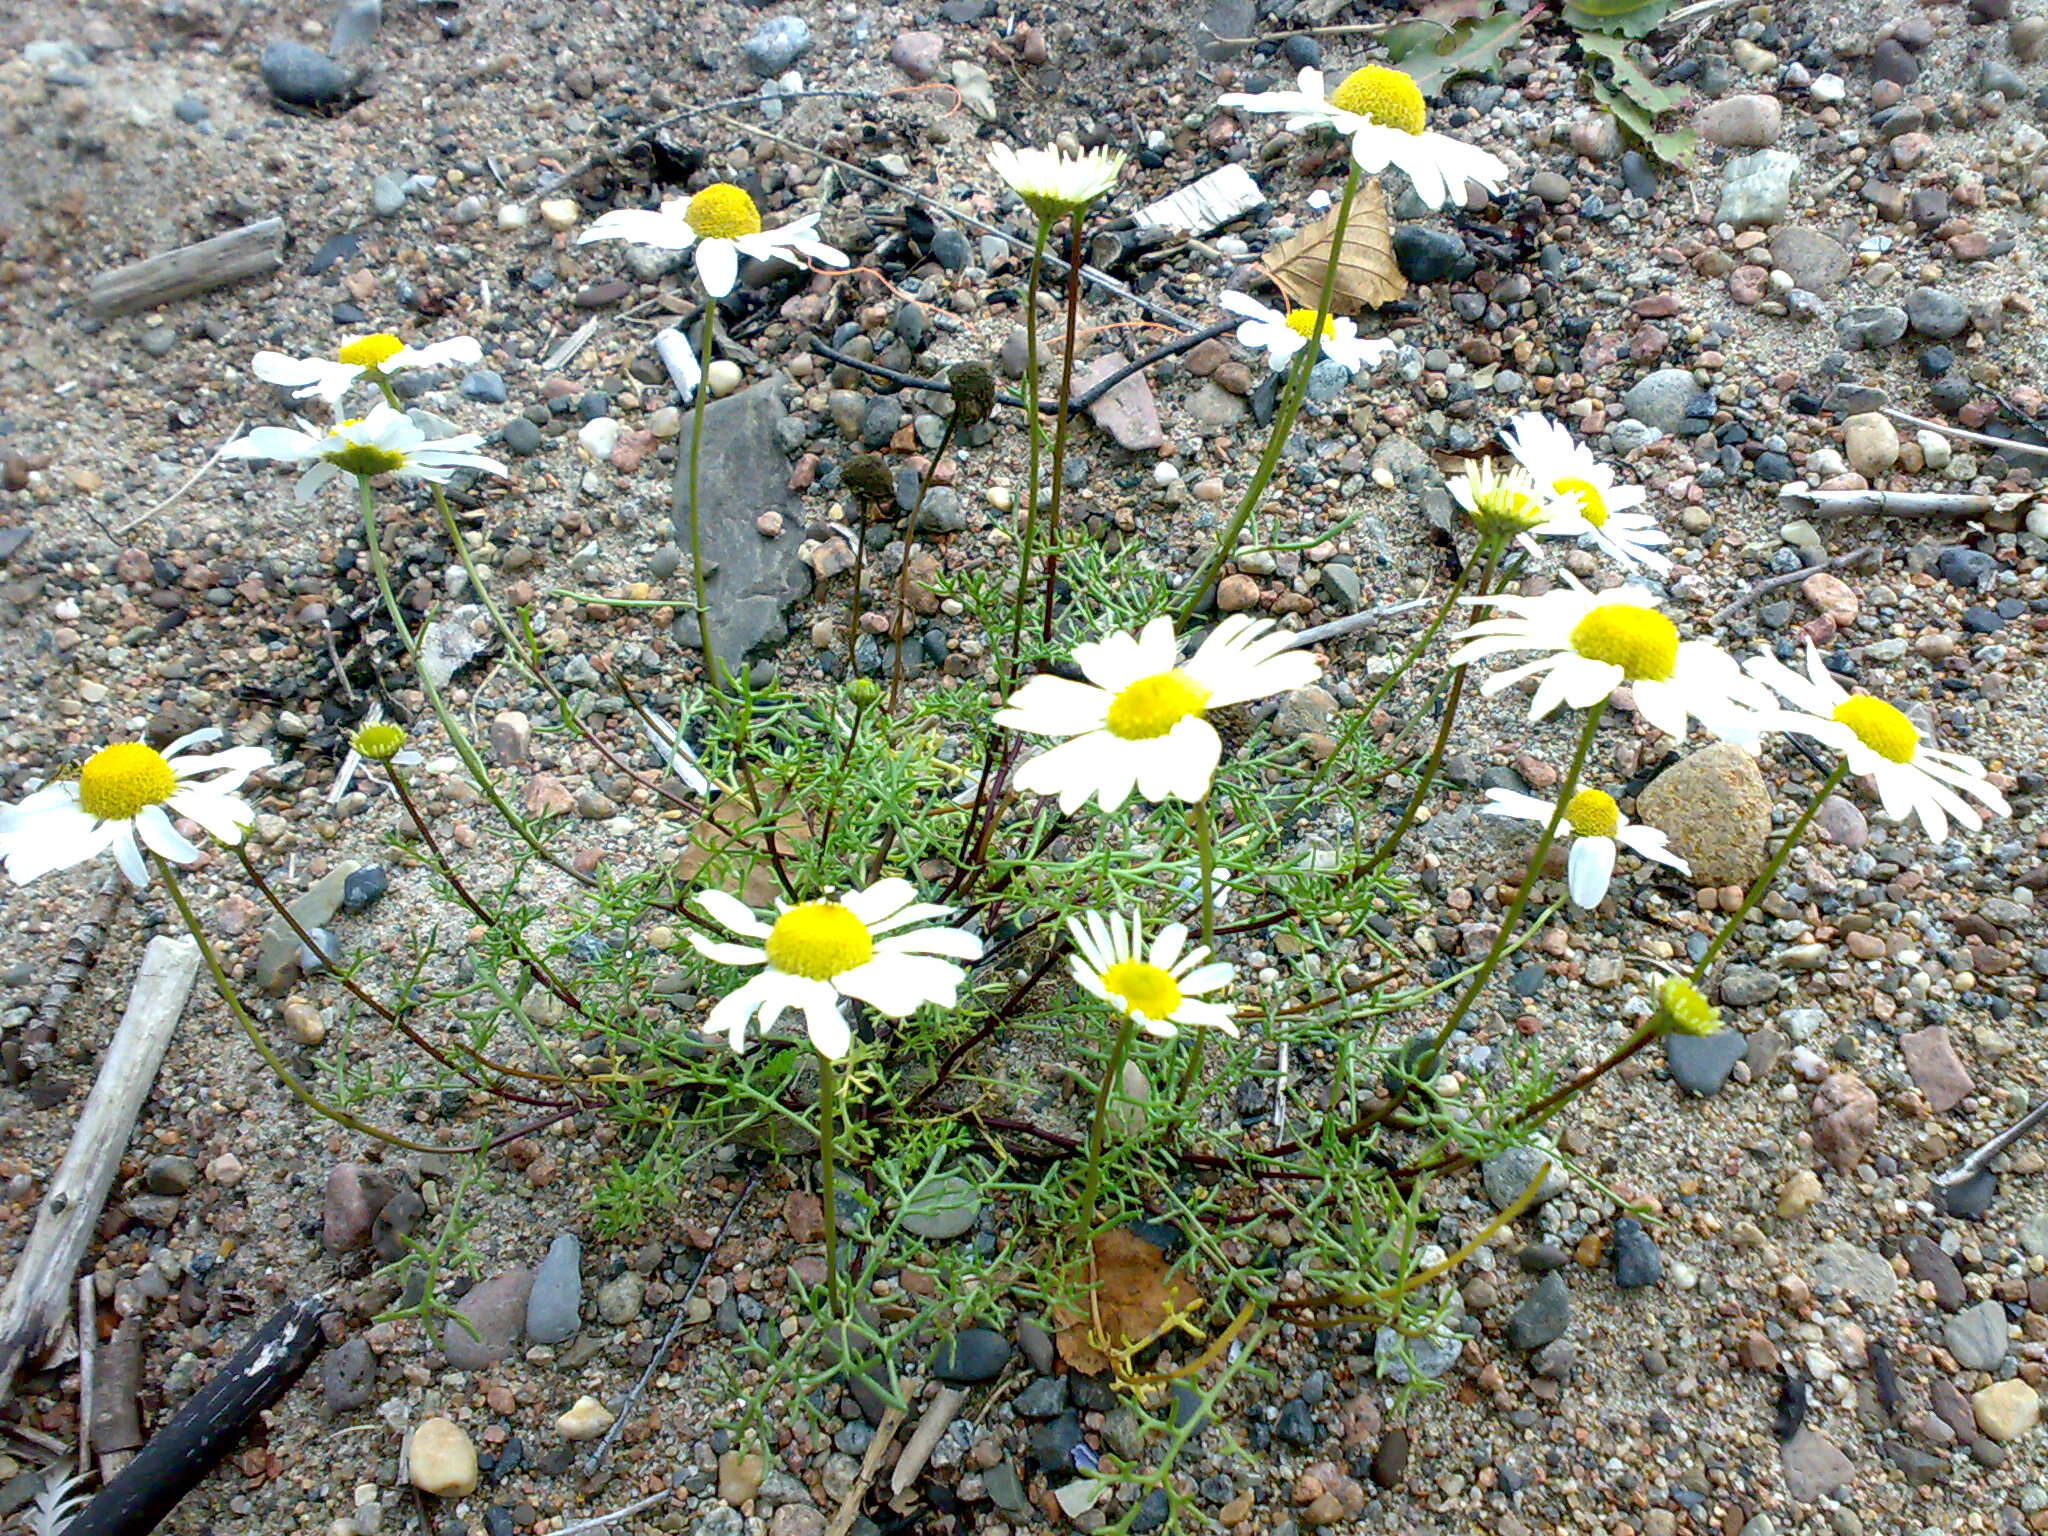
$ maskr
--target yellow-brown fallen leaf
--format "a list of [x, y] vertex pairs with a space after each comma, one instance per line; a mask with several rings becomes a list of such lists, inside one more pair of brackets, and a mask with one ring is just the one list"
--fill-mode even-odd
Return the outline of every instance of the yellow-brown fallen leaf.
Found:
[[[1385, 194], [1378, 180], [1366, 180], [1355, 197], [1337, 267], [1337, 277], [1332, 296], [1332, 313], [1350, 316], [1398, 300], [1409, 287], [1396, 262]], [[1270, 249], [1262, 266], [1295, 307], [1315, 310], [1331, 257], [1337, 220], [1335, 209], [1323, 219]]]
[[1092, 1376], [1114, 1367], [1126, 1371], [1131, 1356], [1190, 1313], [1199, 1299], [1191, 1284], [1171, 1274], [1169, 1259], [1157, 1246], [1126, 1230], [1115, 1229], [1094, 1238], [1091, 1260], [1078, 1265], [1074, 1283], [1082, 1305], [1056, 1312], [1058, 1353], [1073, 1369]]
[[[768, 817], [773, 816], [774, 851], [786, 857], [810, 838], [809, 829], [799, 810], [771, 803], [758, 815], [743, 793], [728, 793], [691, 830], [689, 844], [675, 862], [676, 873], [683, 881], [694, 882], [711, 865], [711, 882], [734, 893], [750, 907], [766, 908], [780, 891], [769, 854]], [[739, 868], [746, 868], [744, 881], [734, 881]]]

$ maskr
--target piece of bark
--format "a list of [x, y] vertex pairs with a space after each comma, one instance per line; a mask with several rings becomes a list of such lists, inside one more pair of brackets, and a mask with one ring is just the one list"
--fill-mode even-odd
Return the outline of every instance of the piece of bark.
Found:
[[196, 940], [186, 936], [153, 938], [146, 948], [125, 1011], [111, 1041], [63, 1161], [49, 1185], [32, 1232], [0, 1301], [0, 1403], [6, 1400], [18, 1370], [39, 1359], [62, 1334], [71, 1313], [73, 1278], [91, 1237], [137, 1115], [150, 1090], [171, 1037], [192, 990], [201, 958]]
[[111, 1481], [144, 1442], [140, 1406], [142, 1328], [139, 1318], [124, 1318], [95, 1356], [93, 1404], [90, 1420], [90, 1445], [98, 1457], [103, 1482]]
[[9, 1082], [26, 1082], [48, 1061], [59, 1037], [59, 1022], [62, 1011], [98, 958], [104, 933], [127, 887], [119, 875], [108, 875], [62, 951], [31, 1017], [0, 1049]]
[[321, 1318], [330, 1308], [329, 1298], [322, 1295], [287, 1303], [278, 1309], [205, 1386], [153, 1435], [136, 1456], [66, 1528], [65, 1536], [139, 1536], [154, 1529], [201, 1479], [232, 1452], [249, 1423], [284, 1395], [326, 1344]]
[[154, 307], [274, 270], [280, 264], [283, 221], [274, 216], [97, 276], [91, 283], [87, 305], [96, 316], [108, 318]]

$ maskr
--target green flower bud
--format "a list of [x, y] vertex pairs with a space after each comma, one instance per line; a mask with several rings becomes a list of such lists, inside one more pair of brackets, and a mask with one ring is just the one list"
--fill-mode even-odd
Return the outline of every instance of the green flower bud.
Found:
[[379, 762], [391, 762], [404, 748], [408, 739], [405, 729], [395, 724], [384, 723], [362, 727], [352, 738], [352, 747], [363, 758]]

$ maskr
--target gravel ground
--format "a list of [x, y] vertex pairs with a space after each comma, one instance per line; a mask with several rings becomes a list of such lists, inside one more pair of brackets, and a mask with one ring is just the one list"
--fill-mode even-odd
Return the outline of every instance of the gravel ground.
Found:
[[[1436, 1397], [1398, 1414], [1360, 1339], [1277, 1333], [1270, 1364], [1184, 1462], [1196, 1510], [1239, 1531], [1887, 1533], [2048, 1530], [2033, 1394], [2048, 1367], [2048, 1210], [2026, 1145], [1973, 1217], [1946, 1213], [1931, 1180], [2042, 1091], [2044, 634], [2041, 523], [1790, 518], [1781, 483], [2025, 493], [2044, 462], [1871, 418], [1883, 398], [1946, 426], [2041, 438], [2044, 20], [1981, 0], [1969, 8], [1790, 4], [1659, 36], [1707, 144], [1689, 171], [1646, 164], [1594, 112], [1566, 33], [1542, 21], [1496, 79], [1456, 84], [1434, 125], [1490, 145], [1516, 172], [1490, 208], [1415, 220], [1402, 258], [1417, 287], [1363, 328], [1397, 335], [1401, 361], [1313, 406], [1273, 499], [1273, 540], [1313, 546], [1239, 561], [1218, 599], [1304, 625], [1442, 589], [1437, 455], [1479, 451], [1519, 408], [1558, 410], [1639, 478], [1676, 539], [1673, 610], [1741, 650], [1814, 638], [1851, 674], [1993, 768], [2015, 816], [1941, 845], [1839, 803], [1722, 979], [1735, 1039], [1619, 1072], [1564, 1122], [1571, 1188], [1482, 1255], [1463, 1292], [1476, 1331]], [[740, 383], [786, 378], [787, 425], [758, 444], [788, 485], [787, 567], [832, 570], [836, 469], [861, 444], [908, 459], [933, 447], [936, 418], [801, 350], [806, 337], [929, 375], [962, 358], [1019, 357], [1020, 258], [942, 213], [927, 230], [911, 190], [1013, 229], [981, 151], [1062, 131], [1138, 151], [1113, 219], [1231, 161], [1255, 172], [1269, 203], [1220, 232], [1111, 263], [1153, 303], [1196, 324], [1343, 166], [1211, 101], [1349, 39], [1198, 59], [1199, 4], [1071, 5], [1021, 18], [977, 0], [922, 7], [397, 4], [325, 83], [271, 44], [330, 45], [325, 7], [22, 3], [0, 21], [0, 306], [8, 336], [0, 418], [0, 792], [7, 799], [106, 740], [214, 724], [285, 759], [259, 800], [261, 859], [291, 891], [378, 854], [398, 817], [361, 786], [329, 803], [347, 732], [376, 691], [418, 707], [379, 647], [346, 501], [297, 507], [273, 469], [218, 465], [166, 506], [235, 427], [287, 414], [246, 368], [253, 350], [321, 351], [362, 330], [480, 337], [487, 356], [414, 402], [501, 440], [514, 474], [465, 496], [503, 591], [537, 600], [571, 686], [602, 656], [659, 696], [691, 658], [656, 616], [548, 594], [661, 597], [677, 590], [668, 518], [678, 419], [650, 337], [695, 309], [686, 280], [572, 233], [603, 208], [651, 202], [650, 183], [753, 176], [773, 219], [825, 202], [825, 231], [863, 269], [852, 281], [786, 279], [723, 322]], [[786, 1272], [805, 1240], [804, 1167], [720, 1168], [637, 1246], [589, 1235], [581, 1133], [563, 1126], [499, 1155], [478, 1202], [476, 1315], [505, 1321], [502, 1358], [464, 1367], [376, 1312], [347, 1198], [360, 1184], [428, 1217], [449, 1201], [449, 1167], [416, 1157], [359, 1175], [360, 1142], [298, 1112], [202, 986], [139, 1123], [94, 1251], [103, 1335], [124, 1315], [144, 1319], [145, 1410], [158, 1423], [283, 1298], [331, 1286], [341, 1309], [327, 1362], [165, 1525], [174, 1532], [545, 1531], [670, 1487], [678, 1498], [620, 1522], [624, 1531], [819, 1533], [838, 1509], [871, 1436], [856, 1407], [829, 1445], [792, 1418], [765, 1470], [730, 1453], [729, 1333], [784, 1324]], [[1218, 341], [1152, 370], [1160, 443], [1134, 450], [1084, 428], [1076, 505], [1099, 533], [1191, 572], [1260, 445], [1260, 362]], [[1721, 893], [1641, 881], [1552, 929], [1458, 1048], [1477, 1073], [1518, 1033], [1584, 1063], [1622, 1036], [1657, 961], [1698, 942]], [[1080, 1381], [1061, 1392], [1005, 1347], [1002, 1384], [974, 1393], [898, 1530], [1054, 1528], [1041, 1447], [1123, 1445], [1131, 1423]], [[1512, 696], [1472, 710], [1448, 789], [1419, 838], [1417, 964], [1465, 954], [1527, 845], [1475, 825], [1481, 787], [1554, 777], [1572, 726], [1525, 726]], [[163, 897], [125, 904], [48, 1070], [0, 1093], [0, 1242], [19, 1252]], [[95, 274], [273, 213], [288, 226], [277, 272], [147, 314], [95, 322], [84, 299]], [[513, 768], [530, 805], [562, 799], [585, 862], [640, 857], [657, 804], [593, 751], [540, 734]], [[0, 892], [0, 1005], [34, 998], [102, 875], [97, 869]], [[945, 567], [1003, 559], [1021, 467], [1011, 432], [954, 455]], [[782, 604], [789, 638], [756, 654], [795, 685], [840, 674], [850, 593], [843, 573]], [[557, 1420], [584, 1395], [617, 1405], [703, 1265], [688, 1328], [596, 1478]], [[435, 1415], [456, 1421], [484, 1459], [482, 1488], [459, 1500], [416, 1496], [398, 1463], [403, 1432]], [[580, 1331], [520, 1342], [521, 1280], [561, 1232], [582, 1234]], [[394, 872], [388, 897], [332, 921], [348, 946], [402, 956], [432, 897], [418, 874]], [[743, 109], [742, 120], [882, 175], [881, 185], [700, 112], [619, 153], [654, 120], [760, 88], [874, 92]], [[973, 686], [981, 637], [934, 597], [914, 650], [928, 687]], [[25, 1378], [10, 1424], [74, 1445], [76, 1366]], [[193, 882], [232, 959], [252, 968], [260, 912], [218, 866]], [[434, 525], [402, 518], [397, 554], [421, 601], [462, 591]], [[1355, 709], [1404, 621], [1328, 651], [1330, 695]], [[479, 730], [537, 703], [486, 661], [453, 689]], [[1166, 338], [1127, 298], [1089, 306], [1091, 355]], [[1614, 732], [1613, 780], [1640, 788], [1670, 755], [1643, 730]], [[0, 1445], [0, 1510], [33, 1495], [34, 1442]], [[1785, 822], [1815, 776], [1778, 744], [1763, 759]], [[456, 842], [487, 821], [454, 775], [427, 773]], [[1386, 17], [1306, 2], [1272, 8], [1263, 28]], [[1476, 1230], [1488, 1207], [1480, 1183], [1445, 1196], [1446, 1234]], [[287, 113], [271, 93], [347, 87], [345, 96]], [[1796, 166], [1787, 206], [1769, 186], [1767, 149]], [[1755, 226], [1717, 225], [1731, 181]], [[1656, 1212], [1648, 1250], [1618, 1201]], [[1221, 3], [1212, 29], [1231, 36], [1252, 8]]]

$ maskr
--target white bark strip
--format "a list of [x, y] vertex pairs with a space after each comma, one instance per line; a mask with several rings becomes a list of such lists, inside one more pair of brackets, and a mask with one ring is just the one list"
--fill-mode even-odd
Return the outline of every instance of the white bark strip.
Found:
[[63, 1331], [70, 1317], [73, 1278], [89, 1243], [128, 1139], [193, 987], [200, 962], [198, 943], [189, 936], [153, 938], [146, 948], [123, 1016], [111, 1041], [63, 1162], [48, 1187], [34, 1228], [0, 1300], [0, 1403], [6, 1400], [19, 1369], [36, 1362]]

